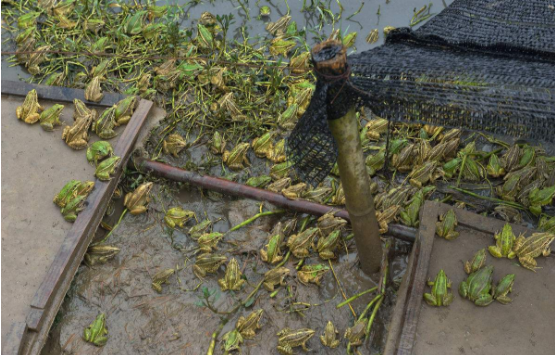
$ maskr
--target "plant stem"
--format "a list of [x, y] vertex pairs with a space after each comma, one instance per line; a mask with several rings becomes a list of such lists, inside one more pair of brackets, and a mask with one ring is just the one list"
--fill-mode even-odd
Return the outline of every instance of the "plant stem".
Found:
[[366, 339], [367, 339], [370, 333], [371, 327], [376, 316], [378, 310], [383, 301], [384, 297], [381, 297], [375, 307], [369, 320], [368, 323], [366, 330]]
[[385, 296], [381, 294], [378, 294], [375, 298], [370, 301], [370, 302], [361, 314], [358, 319], [359, 321], [363, 319], [366, 315], [372, 306], [373, 305]]
[[231, 228], [227, 233], [229, 233], [241, 228], [251, 223], [257, 219], [264, 216], [272, 215], [276, 214], [285, 213], [285, 210], [277, 210], [275, 211], [268, 211], [259, 213], [252, 217]]
[[364, 295], [372, 292], [376, 290], [377, 290], [377, 286], [372, 288], [355, 295], [342, 302], [335, 307], [338, 309], [346, 305]]
[[517, 203], [503, 200], [491, 197], [479, 195], [467, 190], [460, 188], [452, 186], [447, 186], [457, 191], [458, 191], [476, 198], [487, 200], [493, 202], [504, 205], [507, 205], [521, 210], [525, 209], [523, 206]]
[[[346, 295], [342, 287], [338, 278], [337, 277], [332, 265], [331, 260], [328, 259], [328, 261], [334, 277], [336, 281], [342, 295], [345, 300], [347, 299]], [[350, 303], [347, 303], [354, 317], [356, 318], [356, 313], [352, 307]]]
[[127, 207], [122, 213], [117, 223], [112, 229], [102, 240], [97, 243], [93, 244], [96, 245], [100, 244], [106, 241], [111, 235], [114, 231], [120, 224], [121, 223], [123, 218], [128, 211]]

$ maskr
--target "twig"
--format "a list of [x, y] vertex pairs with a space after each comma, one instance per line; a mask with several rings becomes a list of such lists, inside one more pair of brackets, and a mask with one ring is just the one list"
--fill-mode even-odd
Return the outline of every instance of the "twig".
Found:
[[[332, 265], [331, 260], [328, 259], [328, 261], [334, 277], [336, 281], [344, 299], [347, 300], [346, 294], [345, 293], [342, 287], [338, 278], [337, 277]], [[354, 317], [356, 318], [356, 313], [350, 303], [348, 303], [350, 309]]]

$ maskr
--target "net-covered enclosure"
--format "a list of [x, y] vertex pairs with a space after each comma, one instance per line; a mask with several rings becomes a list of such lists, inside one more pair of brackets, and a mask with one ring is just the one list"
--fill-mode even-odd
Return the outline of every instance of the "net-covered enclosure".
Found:
[[555, 143], [555, 0], [457, 0], [416, 32], [404, 27], [388, 33], [384, 46], [348, 57], [351, 75], [339, 77], [318, 76], [318, 84], [309, 107], [288, 139], [288, 157], [304, 180], [313, 184], [322, 181], [332, 169], [337, 157], [337, 151], [326, 120], [339, 118], [354, 101], [367, 106], [378, 116], [391, 120], [453, 127]]

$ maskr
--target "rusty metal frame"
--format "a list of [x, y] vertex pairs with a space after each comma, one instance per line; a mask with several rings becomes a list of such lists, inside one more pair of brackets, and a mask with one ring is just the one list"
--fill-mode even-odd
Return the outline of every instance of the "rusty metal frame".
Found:
[[[111, 197], [116, 188], [133, 148], [139, 133], [153, 104], [150, 100], [141, 100], [131, 119], [115, 145], [114, 153], [122, 158], [110, 181], [95, 180], [95, 188], [89, 196], [85, 204], [85, 208], [78, 216], [72, 227], [66, 235], [44, 279], [36, 292], [30, 306], [31, 308], [24, 323], [14, 323], [2, 346], [2, 354], [39, 354], [46, 341], [51, 326], [88, 247], [105, 212]], [[39, 98], [61, 102], [72, 102], [76, 98], [83, 100], [86, 104], [108, 107], [113, 105], [126, 96], [122, 95], [106, 93], [101, 103], [95, 103], [84, 100], [84, 90], [31, 84], [20, 82], [2, 80], [2, 94], [24, 96], [32, 89], [36, 90]]]
[[[389, 327], [384, 355], [409, 355], [413, 353], [413, 348], [415, 343], [417, 326], [432, 253], [435, 236], [435, 225], [438, 217], [450, 209], [454, 211], [460, 226], [486, 233], [493, 234], [503, 228], [505, 221], [485, 217], [463, 209], [459, 209], [438, 202], [426, 201], [420, 211], [420, 229], [412, 250], [404, 277], [397, 295], [397, 300]], [[517, 225], [511, 224], [515, 233], [529, 233], [533, 230]]]

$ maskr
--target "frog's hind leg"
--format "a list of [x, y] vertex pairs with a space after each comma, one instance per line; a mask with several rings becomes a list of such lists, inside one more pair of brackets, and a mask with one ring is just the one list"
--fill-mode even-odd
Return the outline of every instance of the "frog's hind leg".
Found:
[[437, 304], [437, 299], [433, 295], [429, 293], [425, 293], [424, 296], [424, 298], [428, 305], [432, 306], [436, 306]]
[[511, 302], [512, 301], [509, 297], [505, 296], [500, 296], [496, 298], [497, 301], [503, 304], [507, 304]]
[[521, 256], [523, 257], [519, 257], [519, 261], [522, 266], [530, 270], [535, 272], [535, 271], [537, 264], [536, 260], [533, 258], [529, 256]]
[[488, 249], [490, 253], [493, 257], [500, 258], [504, 257], [503, 256], [499, 247], [497, 246], [489, 246]]
[[476, 298], [475, 304], [478, 306], [483, 306], [481, 307], [487, 306], [493, 302], [493, 299], [491, 295], [487, 294], [482, 296], [477, 299]]

